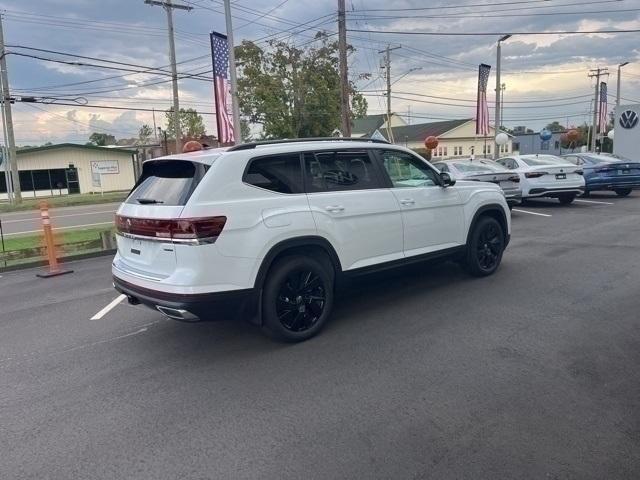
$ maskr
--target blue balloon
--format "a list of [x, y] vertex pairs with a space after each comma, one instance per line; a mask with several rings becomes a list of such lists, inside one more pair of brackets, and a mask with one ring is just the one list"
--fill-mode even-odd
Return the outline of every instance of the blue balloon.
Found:
[[546, 129], [541, 130], [539, 135], [540, 137], [543, 141], [547, 141], [551, 139], [552, 137], [552, 132], [545, 128]]

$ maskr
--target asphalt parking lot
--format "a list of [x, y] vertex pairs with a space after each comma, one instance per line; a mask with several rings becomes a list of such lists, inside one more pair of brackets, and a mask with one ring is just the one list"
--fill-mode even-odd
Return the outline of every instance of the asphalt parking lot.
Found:
[[272, 479], [462, 479], [640, 479], [640, 191], [625, 199], [602, 193], [564, 207], [552, 200], [531, 202], [513, 211], [513, 238], [499, 271], [491, 278], [471, 279], [453, 263], [422, 265], [361, 279], [341, 296], [332, 322], [320, 336], [299, 345], [272, 344], [252, 326], [231, 322], [184, 324], [166, 320], [151, 310], [122, 303], [98, 320], [89, 320], [117, 296], [111, 286], [108, 257], [73, 263], [74, 275], [38, 280], [33, 269], [1, 275], [0, 289], [0, 477], [8, 479]]

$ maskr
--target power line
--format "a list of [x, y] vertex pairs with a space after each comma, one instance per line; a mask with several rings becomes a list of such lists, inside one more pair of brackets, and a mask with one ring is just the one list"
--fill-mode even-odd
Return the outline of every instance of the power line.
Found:
[[430, 15], [378, 16], [366, 16], [366, 20], [384, 20], [414, 18], [433, 19], [444, 19], [448, 18], [453, 19], [478, 18], [495, 18], [516, 17], [547, 16], [568, 15], [580, 15], [603, 14], [601, 13], [611, 14], [635, 12], [640, 11], [637, 7], [632, 9], [604, 10], [572, 12], [552, 12], [530, 13], [508, 14], [509, 13], [486, 14], [458, 14]]
[[520, 36], [529, 35], [562, 35], [585, 34], [599, 34], [636, 33], [640, 32], [640, 29], [607, 29], [603, 30], [569, 31], [548, 31], [526, 32], [449, 32], [433, 32], [415, 31], [365, 30], [351, 29], [350, 32], [358, 32], [374, 34], [414, 35], [427, 36], [491, 36], [495, 37], [509, 35], [516, 35]]
[[436, 10], [464, 8], [477, 7], [497, 7], [505, 5], [526, 4], [547, 2], [550, 0], [521, 0], [517, 1], [499, 2], [488, 4], [485, 3], [481, 4], [467, 4], [449, 5], [429, 7], [401, 8], [391, 8], [387, 9], [383, 8], [373, 9], [367, 9], [355, 10], [356, 12], [361, 11], [375, 12], [378, 11], [413, 11]]

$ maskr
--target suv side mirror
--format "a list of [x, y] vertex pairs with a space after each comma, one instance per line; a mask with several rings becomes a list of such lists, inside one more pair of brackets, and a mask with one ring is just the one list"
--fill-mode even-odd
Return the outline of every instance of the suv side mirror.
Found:
[[456, 184], [456, 180], [451, 177], [451, 175], [447, 172], [441, 172], [440, 174], [440, 178], [444, 187], [452, 186]]

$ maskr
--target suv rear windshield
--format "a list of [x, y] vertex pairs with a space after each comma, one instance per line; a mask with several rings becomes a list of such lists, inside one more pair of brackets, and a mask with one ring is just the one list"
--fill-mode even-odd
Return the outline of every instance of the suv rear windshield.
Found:
[[182, 160], [155, 160], [144, 162], [143, 167], [143, 172], [127, 200], [127, 203], [140, 204], [157, 204], [171, 206], [184, 206], [194, 190], [207, 171], [209, 167], [200, 163]]

